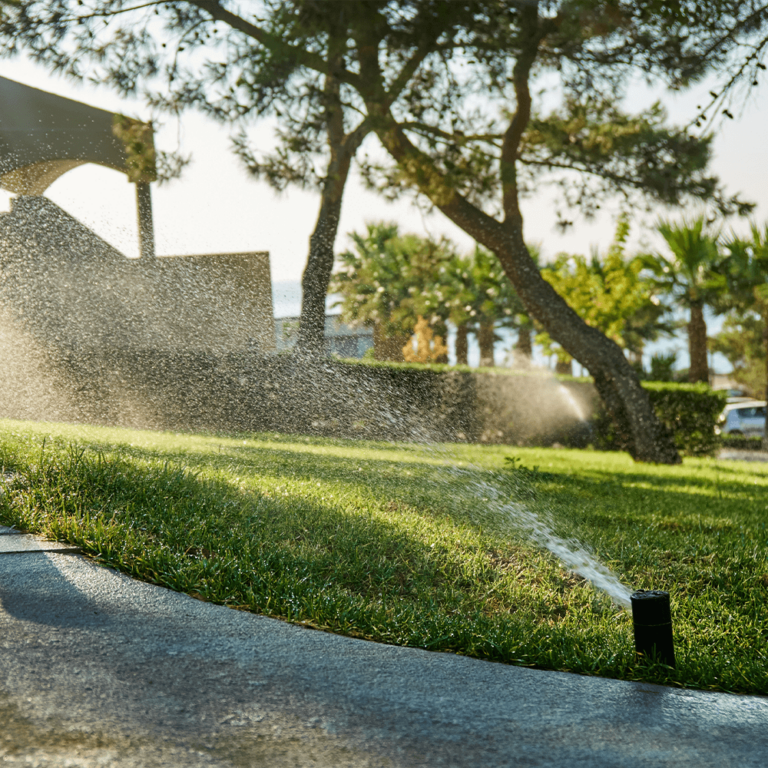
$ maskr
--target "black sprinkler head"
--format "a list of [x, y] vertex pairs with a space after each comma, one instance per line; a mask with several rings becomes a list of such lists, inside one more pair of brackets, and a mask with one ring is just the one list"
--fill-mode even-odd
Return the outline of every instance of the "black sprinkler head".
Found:
[[638, 590], [631, 595], [631, 600], [636, 651], [638, 656], [642, 655], [649, 659], [653, 658], [671, 667], [675, 667], [670, 601], [669, 592], [657, 590]]

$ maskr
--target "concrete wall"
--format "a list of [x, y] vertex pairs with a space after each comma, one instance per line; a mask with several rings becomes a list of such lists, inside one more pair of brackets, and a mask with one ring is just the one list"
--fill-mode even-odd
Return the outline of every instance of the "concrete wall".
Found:
[[220, 354], [241, 351], [271, 352], [276, 348], [268, 252], [137, 259], [128, 259], [44, 196], [15, 197], [10, 213], [0, 215], [0, 342], [30, 336], [42, 350], [129, 350], [152, 349], [170, 352], [202, 352]]

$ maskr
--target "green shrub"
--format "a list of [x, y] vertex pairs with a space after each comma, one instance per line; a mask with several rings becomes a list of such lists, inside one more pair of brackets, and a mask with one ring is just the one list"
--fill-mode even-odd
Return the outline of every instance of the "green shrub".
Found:
[[693, 455], [712, 454], [720, 445], [720, 437], [715, 430], [718, 419], [726, 403], [726, 393], [712, 391], [709, 385], [649, 382], [643, 385], [648, 390], [653, 407], [658, 417], [673, 434], [678, 449]]
[[[673, 436], [676, 446], [680, 451], [690, 455], [706, 455], [714, 453], [721, 444], [721, 438], [716, 432], [717, 421], [726, 403], [726, 393], [713, 391], [707, 384], [698, 384], [663, 382], [642, 382], [648, 394], [656, 415]], [[621, 450], [625, 449], [605, 411], [601, 409], [593, 420], [598, 448], [609, 450]]]
[[721, 435], [721, 444], [723, 448], [727, 448], [735, 450], [762, 451], [762, 438], [742, 435]]

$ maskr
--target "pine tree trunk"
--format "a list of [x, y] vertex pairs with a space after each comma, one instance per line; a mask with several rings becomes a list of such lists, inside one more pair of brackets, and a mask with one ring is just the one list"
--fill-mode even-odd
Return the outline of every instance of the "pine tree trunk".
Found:
[[693, 303], [690, 310], [690, 320], [688, 326], [689, 353], [690, 357], [689, 382], [709, 382], [709, 371], [707, 357], [707, 329], [703, 313], [703, 306], [699, 303]]
[[324, 334], [327, 290], [334, 263], [334, 245], [337, 233], [341, 204], [341, 195], [334, 192], [326, 193], [326, 188], [331, 185], [327, 184], [323, 191], [319, 215], [313, 232], [310, 238], [310, 247], [306, 266], [302, 278], [302, 300], [299, 330], [296, 349], [299, 354], [325, 355], [325, 341]]
[[321, 203], [317, 221], [311, 237], [307, 263], [302, 278], [302, 303], [296, 352], [302, 355], [321, 356], [325, 355], [325, 312], [327, 291], [334, 263], [334, 249], [338, 228], [344, 190], [353, 157], [368, 132], [367, 124], [360, 124], [350, 135], [345, 135], [343, 123], [343, 108], [341, 104], [338, 80], [326, 74], [324, 92], [327, 108], [327, 142], [330, 158], [321, 195]]
[[520, 16], [522, 48], [513, 68], [512, 80], [516, 98], [516, 109], [503, 136], [500, 158], [500, 177], [504, 220], [496, 219], [474, 205], [454, 188], [431, 157], [413, 144], [386, 104], [376, 98], [381, 88], [376, 45], [367, 45], [366, 30], [361, 29], [361, 78], [365, 87], [362, 91], [368, 113], [376, 122], [377, 135], [402, 172], [454, 223], [478, 242], [495, 253], [529, 314], [574, 358], [587, 368], [626, 448], [636, 460], [669, 464], [680, 463], [680, 457], [671, 436], [657, 418], [636, 373], [617, 344], [583, 321], [542, 277], [525, 244], [517, 178], [517, 166], [521, 142], [531, 117], [532, 103], [529, 82], [544, 34], [537, 3], [521, 5]]
[[[527, 251], [522, 234], [522, 217], [509, 223], [503, 236], [491, 239], [486, 234], [484, 246], [493, 248], [531, 317], [535, 318], [554, 340], [558, 343], [591, 374], [598, 392], [615, 425], [620, 441], [636, 460], [669, 464], [680, 463], [680, 458], [671, 436], [654, 414], [647, 392], [642, 388], [637, 374], [628, 362], [619, 346], [599, 331], [586, 324], [567, 304], [541, 276], [539, 269]], [[476, 234], [489, 231], [485, 225]]]
[[520, 216], [502, 224], [465, 204], [456, 196], [451, 203], [440, 206], [449, 217], [479, 242], [494, 251], [531, 317], [536, 319], [552, 338], [590, 372], [599, 395], [614, 423], [619, 439], [635, 460], [655, 463], [678, 464], [681, 460], [671, 436], [655, 415], [648, 394], [641, 385], [638, 376], [617, 344], [582, 320], [541, 276], [539, 268], [530, 256], [523, 239], [523, 222]]
[[530, 362], [532, 358], [533, 347], [532, 344], [532, 330], [528, 328], [518, 328], [517, 343], [515, 348], [521, 357], [528, 360]]
[[648, 394], [641, 385], [637, 374], [618, 345], [598, 330], [586, 324], [541, 275], [539, 268], [531, 257], [523, 240], [523, 220], [520, 214], [503, 223], [496, 221], [455, 195], [450, 202], [442, 202], [438, 207], [465, 231], [496, 254], [525, 307], [528, 315], [533, 318], [575, 359], [590, 372], [599, 395], [616, 428], [617, 438], [636, 461], [670, 464], [679, 464], [681, 460], [671, 435], [654, 414]]
[[462, 324], [457, 327], [457, 331], [455, 344], [456, 364], [459, 365], [468, 365], [468, 338], [469, 330], [467, 324]]
[[495, 363], [494, 354], [494, 344], [495, 338], [493, 322], [480, 322], [478, 332], [478, 342], [480, 349], [480, 367], [494, 367]]
[[539, 269], [525, 246], [521, 216], [503, 224], [494, 221], [481, 212], [467, 209], [460, 201], [442, 206], [444, 212], [479, 242], [495, 252], [530, 316], [538, 321], [548, 334], [588, 371], [602, 400], [616, 427], [617, 435], [627, 451], [638, 461], [668, 464], [680, 463], [680, 457], [671, 436], [655, 415], [648, 394], [641, 385], [638, 376], [617, 344], [582, 320], [541, 276]]

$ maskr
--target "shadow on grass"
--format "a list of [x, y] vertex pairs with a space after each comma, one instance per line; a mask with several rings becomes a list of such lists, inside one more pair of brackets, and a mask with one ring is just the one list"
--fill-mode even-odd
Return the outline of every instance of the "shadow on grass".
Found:
[[[291, 447], [282, 449], [261, 445], [223, 447], [217, 452], [214, 446], [205, 451], [187, 451], [177, 456], [180, 461], [198, 468], [217, 466], [222, 469], [235, 467], [286, 479], [310, 482], [319, 480], [357, 489], [362, 482], [375, 494], [394, 494], [399, 502], [414, 496], [422, 503], [430, 501], [444, 512], [456, 507], [455, 492], [460, 492], [462, 503], [483, 495], [472, 480], [489, 481], [500, 486], [500, 493], [509, 493], [511, 501], [517, 485], [513, 473], [476, 467], [462, 468], [451, 465], [451, 447], [426, 448], [415, 446], [395, 446], [369, 442], [358, 444], [351, 441], [326, 441], [311, 439], [311, 447], [330, 445], [353, 452], [359, 448], [370, 452], [395, 454], [390, 458], [343, 457], [304, 449], [301, 439], [283, 437], [280, 441]], [[663, 510], [676, 515], [680, 512], [713, 515], [734, 513], [733, 501], [760, 506], [761, 486], [750, 486], [744, 482], [744, 471], [718, 465], [710, 470], [715, 476], [705, 476], [688, 471], [667, 475], [639, 472], [610, 472], [591, 469], [573, 474], [551, 470], [533, 477], [543, 495], [620, 504], [630, 510], [631, 517], [648, 510]], [[164, 459], [168, 454], [164, 450], [130, 447], [125, 452], [143, 459]]]
[[35, 466], [27, 458], [11, 455], [5, 446], [3, 466], [17, 473], [2, 496], [0, 514], [7, 523], [74, 542], [103, 562], [146, 580], [216, 602], [350, 634], [400, 644], [448, 650], [510, 660], [521, 639], [531, 637], [532, 618], [523, 612], [513, 618], [509, 609], [494, 617], [483, 614], [482, 594], [500, 579], [485, 551], [469, 545], [464, 552], [426, 540], [421, 529], [365, 514], [351, 514], [337, 506], [295, 496], [288, 500], [242, 491], [219, 479], [198, 477], [167, 464], [140, 465], [125, 457], [93, 455], [76, 450], [43, 457]]
[[[204, 449], [187, 449], [175, 453], [164, 449], [135, 446], [120, 446], [121, 455], [145, 461], [164, 461], [170, 459], [197, 472], [220, 472], [238, 476], [238, 481], [246, 482], [250, 477], [257, 485], [264, 480], [290, 483], [332, 485], [339, 494], [353, 494], [360, 497], [360, 503], [379, 503], [392, 502], [406, 505], [426, 516], [449, 516], [458, 523], [482, 528], [488, 525], [485, 519], [475, 523], [466, 514], [466, 504], [480, 506], [482, 494], [475, 481], [491, 481], [499, 486], [502, 494], [512, 493], [512, 483], [503, 473], [477, 468], [468, 469], [451, 465], [449, 452], [443, 451], [420, 453], [410, 456], [403, 450], [388, 446], [392, 458], [343, 456], [306, 450], [301, 444], [290, 443], [291, 447], [282, 449], [259, 444], [255, 446], [213, 444]], [[356, 443], [337, 441], [337, 445], [353, 453], [357, 448]], [[114, 452], [115, 445], [93, 443], [93, 449]], [[382, 454], [379, 444], [367, 443], [365, 450]]]

